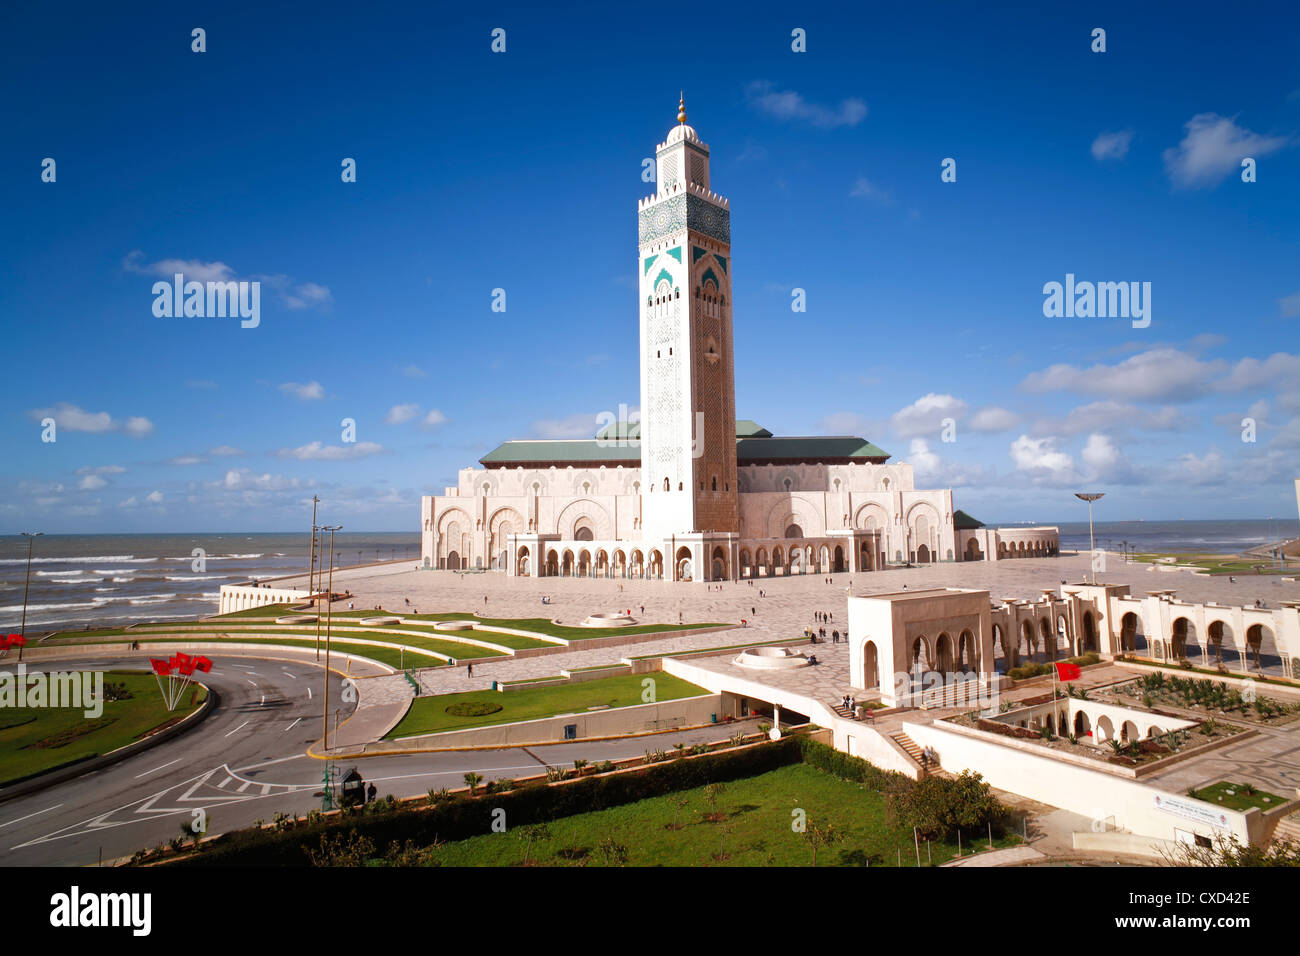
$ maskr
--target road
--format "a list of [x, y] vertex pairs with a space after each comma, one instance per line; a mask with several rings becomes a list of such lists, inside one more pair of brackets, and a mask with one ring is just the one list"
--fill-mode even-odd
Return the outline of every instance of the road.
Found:
[[[321, 807], [325, 762], [305, 756], [305, 747], [321, 736], [323, 669], [308, 661], [287, 661], [248, 656], [219, 656], [205, 681], [220, 694], [220, 703], [197, 728], [111, 766], [0, 805], [0, 866], [49, 866], [88, 865], [130, 856], [135, 850], [171, 841], [200, 809], [206, 814], [209, 833], [219, 833], [273, 819], [276, 811], [302, 814]], [[488, 780], [536, 775], [546, 766], [571, 766], [576, 758], [593, 762], [638, 756], [648, 749], [671, 749], [672, 744], [716, 740], [740, 728], [733, 726], [628, 739], [497, 750], [367, 758], [334, 765], [338, 772], [356, 766], [381, 795], [415, 796], [433, 789], [463, 787], [463, 774], [474, 770]], [[141, 657], [60, 662], [44, 665], [61, 670], [141, 666]], [[340, 700], [341, 677], [331, 676], [331, 701]], [[339, 715], [345, 720], [352, 704]]]

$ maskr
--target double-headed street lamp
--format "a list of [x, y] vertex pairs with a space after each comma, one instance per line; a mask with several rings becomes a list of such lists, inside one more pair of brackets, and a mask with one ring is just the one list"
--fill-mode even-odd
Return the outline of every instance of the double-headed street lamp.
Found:
[[43, 532], [21, 532], [22, 535], [28, 538], [29, 544], [24, 592], [21, 631], [23, 642], [19, 647], [19, 660], [21, 660], [25, 643], [25, 622], [27, 609], [30, 580], [30, 567], [32, 559], [32, 549], [35, 537], [42, 536]]
[[1103, 497], [1105, 493], [1075, 493], [1076, 498], [1087, 502], [1089, 507], [1090, 549], [1090, 564], [1092, 568], [1092, 584], [1096, 585], [1095, 568], [1095, 544], [1093, 532], [1092, 503], [1097, 500]]
[[326, 594], [327, 610], [326, 643], [326, 656], [324, 674], [324, 691], [323, 698], [324, 702], [323, 721], [323, 750], [328, 750], [329, 677], [330, 673], [330, 650], [332, 618], [332, 584], [334, 531], [340, 530], [342, 526], [324, 526], [319, 530], [330, 532], [330, 543], [329, 548], [330, 562]]

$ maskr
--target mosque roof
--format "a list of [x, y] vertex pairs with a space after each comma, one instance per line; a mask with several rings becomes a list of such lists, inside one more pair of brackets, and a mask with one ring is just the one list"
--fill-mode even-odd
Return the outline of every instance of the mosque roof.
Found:
[[956, 510], [953, 515], [954, 528], [957, 530], [970, 530], [985, 527], [983, 523], [961, 510]]
[[[511, 465], [573, 466], [610, 465], [640, 466], [639, 423], [616, 422], [603, 427], [594, 439], [506, 441], [480, 459], [480, 463], [487, 467]], [[736, 423], [738, 464], [847, 463], [853, 461], [884, 463], [890, 455], [866, 439], [849, 436], [774, 437], [770, 431], [750, 420], [740, 420]]]

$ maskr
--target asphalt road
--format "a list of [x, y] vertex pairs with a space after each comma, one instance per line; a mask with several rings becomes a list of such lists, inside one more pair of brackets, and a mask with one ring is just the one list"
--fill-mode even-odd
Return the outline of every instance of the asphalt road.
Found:
[[[0, 866], [90, 865], [129, 856], [138, 849], [171, 841], [200, 809], [206, 815], [209, 833], [219, 833], [273, 819], [277, 811], [301, 814], [321, 807], [325, 762], [305, 756], [305, 747], [320, 737], [322, 714], [322, 669], [313, 664], [242, 656], [213, 656], [213, 671], [203, 679], [220, 694], [220, 705], [196, 728], [124, 761], [45, 790], [0, 804]], [[596, 761], [638, 756], [651, 749], [718, 739], [740, 728], [734, 726], [619, 740], [482, 751], [367, 758], [332, 765], [339, 776], [355, 765], [368, 783], [374, 781], [379, 795], [414, 796], [434, 789], [463, 787], [463, 774], [474, 770], [486, 780], [534, 775], [547, 766], [571, 766], [575, 759]], [[60, 670], [141, 666], [140, 658], [59, 661], [45, 666]], [[331, 676], [330, 700], [340, 700], [341, 679]], [[345, 720], [352, 704], [339, 715]]]

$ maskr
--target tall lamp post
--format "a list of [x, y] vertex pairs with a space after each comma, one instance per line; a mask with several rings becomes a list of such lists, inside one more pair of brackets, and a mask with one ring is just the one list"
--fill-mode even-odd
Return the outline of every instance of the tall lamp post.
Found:
[[312, 499], [313, 503], [313, 509], [312, 526], [309, 552], [310, 550], [308, 590], [312, 592], [315, 579], [316, 553], [316, 535], [318, 528], [316, 524], [317, 512], [317, 507], [319, 500], [318, 496], [314, 495]]
[[335, 531], [340, 530], [342, 526], [324, 526], [319, 530], [330, 532], [330, 564], [326, 596], [327, 608], [326, 647], [326, 657], [324, 673], [324, 680], [323, 741], [323, 750], [329, 750], [328, 739], [329, 685], [330, 663], [330, 651], [332, 616], [332, 581], [333, 559], [333, 540]]
[[27, 537], [29, 542], [26, 571], [21, 630], [23, 641], [19, 648], [19, 660], [21, 660], [25, 644], [25, 622], [27, 609], [30, 580], [30, 567], [32, 559], [32, 550], [34, 542], [34, 538], [43, 534], [42, 532], [21, 532], [23, 536]]
[[1095, 570], [1095, 543], [1093, 531], [1092, 503], [1097, 500], [1103, 497], [1105, 493], [1075, 493], [1076, 498], [1087, 502], [1089, 507], [1090, 550], [1091, 554], [1090, 559], [1090, 565], [1093, 569], [1092, 576], [1092, 584], [1096, 585]]

